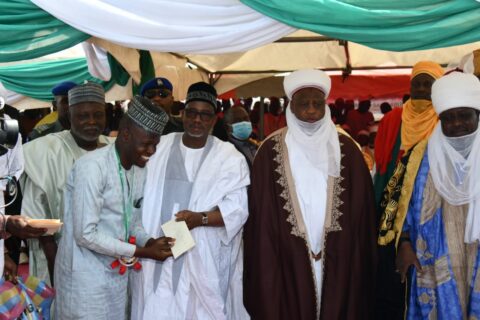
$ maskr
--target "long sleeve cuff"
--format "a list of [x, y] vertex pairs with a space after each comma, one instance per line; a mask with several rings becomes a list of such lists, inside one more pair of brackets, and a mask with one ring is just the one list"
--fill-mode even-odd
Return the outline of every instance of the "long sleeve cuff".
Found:
[[145, 232], [144, 231], [141, 231], [136, 234], [133, 235], [136, 237], [136, 245], [140, 247], [144, 247], [146, 243], [151, 237], [150, 235], [149, 235]]
[[136, 245], [131, 244], [126, 242], [118, 242], [116, 245], [116, 252], [118, 256], [133, 257], [136, 249]]

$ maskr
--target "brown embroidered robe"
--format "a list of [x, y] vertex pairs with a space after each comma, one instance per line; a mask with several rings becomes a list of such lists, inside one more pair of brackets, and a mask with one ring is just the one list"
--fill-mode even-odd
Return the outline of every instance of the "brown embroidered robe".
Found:
[[286, 127], [265, 141], [256, 155], [251, 174], [251, 185], [249, 197], [249, 218], [244, 230], [244, 303], [252, 319], [270, 320], [357, 319], [372, 319], [374, 307], [374, 278], [376, 262], [376, 226], [372, 180], [360, 151], [350, 138], [339, 133], [342, 154], [341, 165], [341, 177], [335, 178], [329, 177], [324, 234], [325, 240], [322, 255], [324, 269], [322, 291], [321, 295], [317, 292], [311, 252], [308, 244], [306, 230], [300, 210], [288, 159], [288, 152], [285, 142]]

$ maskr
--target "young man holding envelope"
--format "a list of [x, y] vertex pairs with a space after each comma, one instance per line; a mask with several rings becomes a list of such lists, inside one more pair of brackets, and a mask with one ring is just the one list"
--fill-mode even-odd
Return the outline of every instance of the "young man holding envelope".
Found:
[[154, 153], [168, 118], [166, 113], [147, 99], [136, 95], [130, 104], [129, 108], [120, 125], [119, 134], [115, 144], [92, 152], [76, 161], [67, 181], [65, 195], [64, 227], [57, 254], [55, 268], [55, 281], [57, 294], [55, 314], [58, 319], [111, 319], [119, 320], [126, 319], [128, 274], [131, 266], [138, 271], [141, 267], [136, 258], [147, 258], [155, 260], [163, 260], [172, 255], [170, 248], [174, 244], [174, 239], [164, 237], [156, 239], [150, 238], [141, 225], [141, 211], [146, 170], [143, 168]]

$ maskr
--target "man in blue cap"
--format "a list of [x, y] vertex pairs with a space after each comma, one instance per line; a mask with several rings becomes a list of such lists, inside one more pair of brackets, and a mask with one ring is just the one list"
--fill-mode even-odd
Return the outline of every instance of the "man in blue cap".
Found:
[[174, 132], [183, 132], [184, 130], [182, 122], [174, 118], [171, 114], [172, 106], [174, 102], [173, 91], [173, 86], [169, 80], [161, 77], [157, 77], [146, 82], [141, 88], [140, 94], [159, 106], [167, 113], [169, 117], [169, 121], [164, 129], [163, 134], [164, 135]]
[[71, 81], [66, 81], [56, 85], [52, 90], [52, 92], [54, 99], [52, 102], [53, 109], [57, 112], [58, 116], [55, 122], [50, 123], [46, 123], [35, 127], [28, 137], [29, 141], [30, 141], [48, 134], [70, 129], [70, 122], [68, 116], [68, 91], [72, 88], [76, 86], [77, 84]]

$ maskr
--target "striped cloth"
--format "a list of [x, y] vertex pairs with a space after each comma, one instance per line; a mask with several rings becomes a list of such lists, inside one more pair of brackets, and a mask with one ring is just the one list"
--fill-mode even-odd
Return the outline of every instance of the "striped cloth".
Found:
[[7, 320], [19, 318], [27, 306], [26, 301], [26, 296], [22, 294], [16, 286], [10, 282], [6, 282], [2, 277], [0, 280], [0, 320]]
[[18, 278], [18, 285], [15, 285], [0, 278], [0, 320], [20, 319], [23, 320], [50, 320], [50, 309], [55, 293], [54, 289], [50, 288], [46, 283], [33, 276], [30, 276], [25, 279]]

